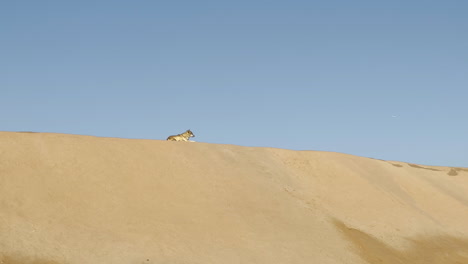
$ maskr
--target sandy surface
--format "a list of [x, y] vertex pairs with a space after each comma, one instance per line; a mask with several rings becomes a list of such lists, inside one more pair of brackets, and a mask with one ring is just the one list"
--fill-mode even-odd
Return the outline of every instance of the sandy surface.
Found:
[[262, 263], [268, 264], [317, 263], [382, 263], [387, 264], [408, 263], [423, 264], [468, 263], [468, 168], [435, 167], [399, 162], [377, 160], [338, 153], [243, 147], [232, 145], [104, 138], [61, 134], [0, 132], [0, 264], [57, 264], [144, 264], [199, 264]]

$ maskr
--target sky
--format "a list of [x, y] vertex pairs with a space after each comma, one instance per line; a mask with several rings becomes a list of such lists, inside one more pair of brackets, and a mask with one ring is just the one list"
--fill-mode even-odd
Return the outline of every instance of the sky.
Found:
[[191, 129], [196, 136], [194, 140], [200, 142], [306, 150], [332, 151], [380, 159], [431, 165], [468, 167], [468, 15], [468, 1], [441, 0], [385, 1], [376, 0], [278, 1], [245, 0], [229, 1], [143, 1], [95, 0], [65, 1], [11, 1], [0, 1], [0, 131], [31, 131], [142, 139], [159, 139]]

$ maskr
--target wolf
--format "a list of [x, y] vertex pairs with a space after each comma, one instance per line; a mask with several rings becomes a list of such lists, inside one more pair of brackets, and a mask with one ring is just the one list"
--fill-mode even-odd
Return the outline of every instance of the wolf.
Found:
[[172, 135], [167, 138], [168, 141], [178, 141], [195, 142], [190, 140], [188, 140], [192, 137], [196, 137], [195, 136], [190, 129], [183, 133], [176, 135]]

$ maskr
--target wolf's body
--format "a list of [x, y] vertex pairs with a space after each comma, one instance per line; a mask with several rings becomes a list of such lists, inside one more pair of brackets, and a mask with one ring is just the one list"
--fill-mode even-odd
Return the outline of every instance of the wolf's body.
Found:
[[167, 138], [168, 141], [178, 141], [195, 142], [190, 140], [188, 140], [192, 137], [196, 137], [195, 136], [190, 130], [188, 130], [184, 132], [184, 133], [176, 135], [172, 135]]

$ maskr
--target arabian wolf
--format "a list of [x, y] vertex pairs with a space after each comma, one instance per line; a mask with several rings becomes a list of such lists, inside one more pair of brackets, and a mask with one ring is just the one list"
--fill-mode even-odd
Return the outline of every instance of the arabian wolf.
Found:
[[178, 141], [195, 142], [190, 140], [188, 140], [192, 137], [196, 137], [195, 136], [190, 130], [188, 130], [184, 132], [184, 133], [176, 135], [172, 135], [167, 138], [168, 141]]

